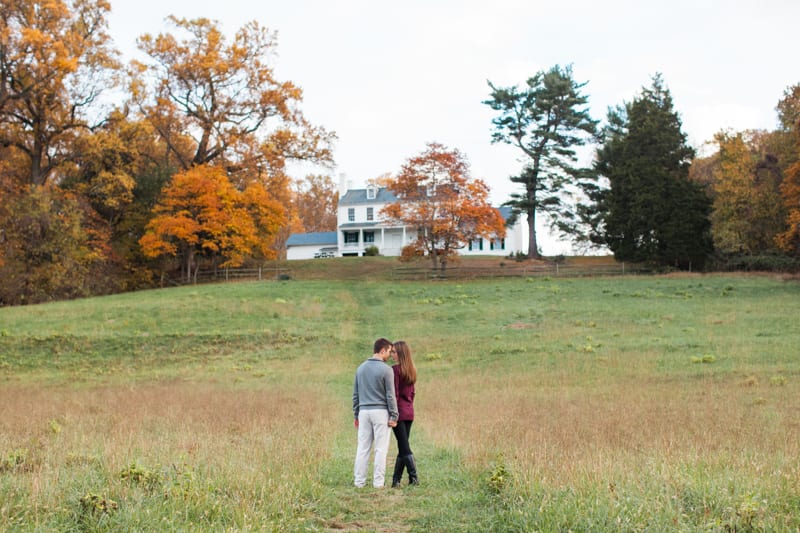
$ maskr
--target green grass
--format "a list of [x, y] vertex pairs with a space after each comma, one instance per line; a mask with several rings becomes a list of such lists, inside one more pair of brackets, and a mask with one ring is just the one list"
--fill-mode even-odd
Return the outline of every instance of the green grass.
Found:
[[[800, 524], [800, 430], [799, 284], [765, 276], [694, 276], [508, 279], [452, 282], [325, 281], [321, 280], [238, 283], [177, 288], [0, 310], [0, 530], [15, 531], [320, 531], [349, 530], [384, 531], [796, 531]], [[355, 438], [349, 406], [353, 372], [380, 336], [409, 342], [419, 369], [417, 416], [411, 438], [423, 483], [418, 487], [360, 491], [351, 486]]]

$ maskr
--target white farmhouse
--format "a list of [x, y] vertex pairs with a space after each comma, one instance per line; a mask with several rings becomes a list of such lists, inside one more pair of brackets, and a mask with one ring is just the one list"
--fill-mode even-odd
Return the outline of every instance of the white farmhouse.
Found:
[[[367, 248], [375, 246], [380, 254], [386, 256], [400, 256], [403, 247], [411, 243], [417, 236], [413, 228], [389, 221], [381, 215], [381, 211], [387, 204], [396, 202], [397, 198], [390, 190], [373, 185], [369, 185], [362, 189], [349, 189], [341, 195], [338, 205], [336, 232], [292, 234], [286, 242], [288, 260], [330, 257], [363, 256]], [[461, 255], [486, 255], [507, 256], [513, 254], [526, 252], [527, 238], [527, 225], [523, 216], [513, 226], [507, 227], [505, 239], [477, 239], [457, 252]], [[511, 209], [506, 207], [498, 208], [506, 221], [511, 213]]]

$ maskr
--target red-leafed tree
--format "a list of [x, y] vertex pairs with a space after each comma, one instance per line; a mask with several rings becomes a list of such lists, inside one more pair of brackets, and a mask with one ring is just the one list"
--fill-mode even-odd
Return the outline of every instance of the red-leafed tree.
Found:
[[381, 212], [388, 218], [416, 229], [417, 237], [411, 246], [430, 257], [434, 268], [445, 270], [448, 260], [471, 241], [479, 237], [492, 238], [502, 238], [505, 234], [504, 221], [498, 210], [488, 203], [489, 190], [484, 181], [470, 177], [468, 161], [457, 149], [450, 149], [438, 143], [429, 143], [421, 154], [408, 160], [395, 178], [388, 183], [388, 188], [397, 196], [398, 201], [387, 205]]

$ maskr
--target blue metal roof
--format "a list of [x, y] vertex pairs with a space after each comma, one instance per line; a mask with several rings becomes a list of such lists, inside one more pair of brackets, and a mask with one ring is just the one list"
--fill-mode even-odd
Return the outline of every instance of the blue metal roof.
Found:
[[293, 234], [287, 239], [286, 244], [288, 246], [317, 245], [324, 245], [337, 244], [337, 234], [336, 230], [331, 232], [317, 232]]

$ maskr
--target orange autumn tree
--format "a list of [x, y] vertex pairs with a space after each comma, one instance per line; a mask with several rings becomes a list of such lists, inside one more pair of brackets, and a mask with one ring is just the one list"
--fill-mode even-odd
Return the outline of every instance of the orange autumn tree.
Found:
[[783, 130], [794, 145], [790, 162], [784, 173], [784, 179], [780, 186], [784, 206], [787, 210], [786, 229], [776, 237], [776, 243], [781, 250], [796, 257], [800, 256], [800, 84], [796, 84], [786, 89], [783, 97], [776, 107]]
[[202, 165], [174, 175], [170, 184], [162, 191], [162, 197], [153, 210], [154, 216], [148, 224], [144, 235], [139, 242], [145, 255], [152, 258], [163, 256], [174, 256], [180, 259], [182, 272], [188, 281], [196, 277], [199, 266], [197, 256], [210, 258], [215, 265], [221, 260], [220, 266], [240, 266], [246, 258], [255, 255], [269, 256], [270, 252], [264, 245], [270, 232], [274, 232], [283, 214], [279, 205], [271, 200], [268, 193], [254, 184], [243, 192], [237, 191], [221, 168]]
[[418, 236], [411, 246], [416, 251], [428, 255], [431, 259], [433, 267], [445, 271], [448, 260], [471, 241], [479, 237], [490, 238], [501, 238], [505, 236], [505, 225], [499, 211], [488, 203], [489, 190], [484, 181], [470, 177], [467, 159], [457, 150], [448, 148], [438, 143], [429, 143], [424, 151], [418, 156], [408, 159], [397, 176], [388, 183], [388, 187], [399, 200], [384, 207], [382, 214], [391, 220], [400, 222], [415, 229]]
[[167, 19], [171, 31], [154, 35], [144, 34], [138, 40], [138, 47], [147, 56], [144, 61], [131, 63], [131, 105], [154, 130], [180, 169], [207, 164], [222, 167], [233, 185], [241, 192], [252, 186], [265, 188], [271, 198], [285, 206], [281, 230], [269, 240], [272, 250], [280, 252], [297, 216], [292, 210], [292, 181], [286, 168], [289, 163], [299, 161], [326, 166], [332, 163], [331, 145], [336, 135], [308, 122], [301, 109], [303, 90], [292, 82], [278, 79], [274, 69], [276, 35], [254, 21], [245, 23], [230, 39], [222, 30], [218, 21], [205, 18], [187, 19], [172, 16]]
[[293, 206], [305, 232], [320, 232], [335, 231], [337, 227], [337, 216], [338, 192], [332, 177], [323, 175], [307, 175], [304, 180], [296, 182], [293, 199]]
[[800, 160], [792, 164], [785, 172], [785, 177], [780, 187], [783, 198], [784, 205], [788, 211], [787, 222], [788, 228], [776, 237], [776, 242], [780, 249], [789, 254], [795, 256], [800, 256]]

